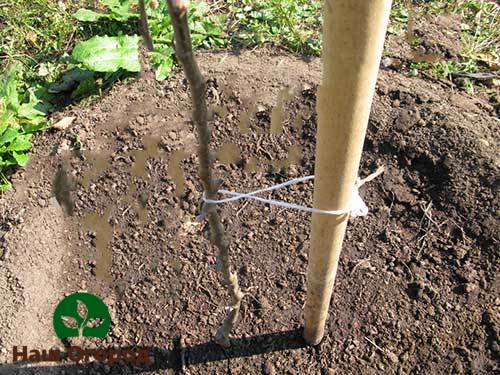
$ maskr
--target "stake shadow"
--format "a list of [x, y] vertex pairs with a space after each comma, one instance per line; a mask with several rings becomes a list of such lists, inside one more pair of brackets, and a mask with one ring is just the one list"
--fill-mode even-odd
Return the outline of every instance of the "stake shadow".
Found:
[[[0, 375], [14, 375], [19, 374], [26, 375], [30, 374], [47, 375], [63, 374], [68, 375], [105, 373], [116, 374], [139, 374], [154, 371], [172, 369], [176, 375], [182, 373], [183, 369], [202, 364], [223, 361], [227, 361], [226, 373], [231, 375], [231, 359], [249, 357], [268, 353], [300, 349], [308, 346], [302, 338], [302, 329], [286, 331], [231, 340], [231, 348], [224, 349], [213, 342], [209, 342], [197, 345], [183, 347], [179, 338], [174, 339], [174, 350], [168, 350], [157, 347], [149, 347], [145, 348], [155, 360], [148, 366], [135, 366], [118, 363], [109, 367], [105, 364], [94, 362], [74, 364], [67, 363], [54, 366], [46, 366], [40, 365], [28, 367], [26, 363], [20, 363], [0, 365]], [[120, 349], [127, 349], [125, 346]]]

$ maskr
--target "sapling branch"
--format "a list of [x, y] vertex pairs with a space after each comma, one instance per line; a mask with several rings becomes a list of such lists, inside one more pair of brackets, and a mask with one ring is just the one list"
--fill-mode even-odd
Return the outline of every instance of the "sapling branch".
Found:
[[144, 39], [145, 44], [148, 50], [151, 51], [153, 50], [153, 44], [151, 35], [149, 29], [146, 10], [145, 4], [145, 0], [139, 0], [138, 7], [139, 7], [140, 19], [142, 35]]
[[[173, 25], [176, 56], [182, 67], [189, 83], [193, 105], [193, 118], [198, 134], [198, 142], [199, 174], [207, 199], [216, 199], [218, 185], [212, 174], [212, 157], [210, 151], [210, 130], [208, 126], [208, 112], [205, 97], [206, 84], [193, 53], [191, 38], [186, 15], [190, 1], [180, 0], [167, 0], [169, 11]], [[226, 347], [230, 345], [229, 335], [238, 317], [243, 294], [239, 286], [237, 275], [231, 271], [230, 260], [230, 246], [225, 234], [221, 219], [217, 210], [213, 204], [206, 204], [206, 211], [211, 233], [211, 241], [219, 249], [218, 262], [222, 275], [222, 282], [227, 288], [230, 298], [230, 304], [227, 308], [227, 316], [216, 333], [215, 340], [219, 345]]]

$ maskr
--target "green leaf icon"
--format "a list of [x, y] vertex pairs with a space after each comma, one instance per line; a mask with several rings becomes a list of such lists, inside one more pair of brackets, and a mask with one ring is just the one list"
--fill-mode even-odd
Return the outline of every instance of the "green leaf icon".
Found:
[[56, 335], [61, 339], [69, 337], [80, 337], [78, 336], [104, 338], [107, 334], [110, 327], [110, 317], [108, 309], [102, 300], [93, 294], [80, 292], [69, 295], [59, 302], [54, 313], [53, 320], [53, 324]]
[[61, 316], [61, 318], [65, 326], [71, 329], [77, 329], [78, 327], [78, 322], [73, 317], [67, 316]]

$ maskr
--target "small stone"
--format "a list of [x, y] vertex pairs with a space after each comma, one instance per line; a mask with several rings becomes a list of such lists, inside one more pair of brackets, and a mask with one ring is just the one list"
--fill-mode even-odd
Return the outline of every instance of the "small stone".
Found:
[[398, 71], [399, 70], [404, 66], [403, 62], [401, 59], [388, 57], [384, 57], [381, 61], [381, 67], [386, 69], [390, 69]]
[[467, 293], [471, 293], [475, 291], [478, 287], [475, 283], [470, 283], [470, 282], [465, 284], [465, 290]]
[[456, 258], [460, 260], [464, 258], [467, 254], [468, 251], [467, 248], [460, 246], [456, 246], [453, 250], [453, 252]]
[[301, 88], [302, 92], [308, 92], [312, 90], [313, 86], [309, 83], [304, 83]]
[[64, 130], [68, 128], [73, 122], [73, 121], [77, 118], [73, 116], [71, 117], [65, 117], [60, 120], [53, 125], [52, 128], [59, 130]]
[[266, 107], [262, 105], [258, 104], [260, 105], [257, 105], [256, 111], [257, 113], [261, 113], [266, 111]]
[[386, 354], [387, 357], [391, 363], [396, 364], [398, 361], [398, 356], [395, 354], [389, 351], [387, 351]]
[[269, 362], [266, 362], [263, 367], [263, 373], [266, 375], [275, 375], [276, 373], [276, 371], [273, 364]]
[[377, 93], [381, 95], [387, 95], [389, 91], [387, 86], [385, 84], [381, 83], [379, 83], [377, 87]]
[[38, 198], [38, 203], [41, 207], [45, 207], [46, 203], [46, 201], [44, 199], [40, 198], [39, 200]]
[[173, 131], [170, 131], [168, 134], [169, 138], [173, 141], [175, 141], [177, 138], [177, 133]]
[[137, 116], [136, 120], [139, 125], [141, 125], [145, 124], [145, 120], [144, 117], [140, 116]]
[[458, 360], [455, 360], [453, 367], [453, 373], [458, 374], [463, 374], [464, 371], [462, 363], [457, 359]]

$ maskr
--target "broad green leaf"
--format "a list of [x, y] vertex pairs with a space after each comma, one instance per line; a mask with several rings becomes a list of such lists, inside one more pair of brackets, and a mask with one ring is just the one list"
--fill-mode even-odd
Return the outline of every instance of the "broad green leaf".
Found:
[[194, 22], [191, 27], [191, 31], [192, 33], [196, 33], [205, 34], [206, 32], [206, 30], [202, 22]]
[[93, 77], [90, 77], [85, 80], [79, 83], [78, 87], [72, 92], [71, 97], [74, 99], [80, 99], [89, 96], [94, 93], [98, 92], [98, 86], [95, 81]]
[[5, 112], [0, 114], [0, 135], [9, 127], [13, 126], [15, 122], [15, 117], [13, 112], [11, 111], [7, 111]]
[[32, 137], [31, 134], [23, 134], [14, 139], [8, 147], [9, 150], [16, 151], [25, 151], [30, 149], [32, 145], [30, 141], [31, 137]]
[[5, 72], [0, 76], [0, 97], [4, 98], [5, 105], [16, 111], [19, 107], [19, 98], [17, 90], [17, 73], [18, 69], [16, 65], [12, 66]]
[[41, 123], [33, 124], [29, 124], [31, 123], [25, 124], [23, 126], [23, 132], [26, 133], [33, 133], [40, 130], [44, 129], [46, 126], [47, 125], [43, 122], [39, 122]]
[[30, 122], [38, 123], [39, 121], [43, 120], [44, 116], [44, 113], [36, 109], [32, 103], [23, 103], [20, 107], [18, 113], [19, 117], [22, 117], [26, 119], [30, 120]]
[[70, 91], [77, 87], [80, 82], [84, 81], [89, 78], [94, 76], [94, 73], [90, 71], [78, 68], [74, 68], [67, 71], [61, 76], [60, 80], [50, 85], [48, 91], [51, 93], [58, 93], [66, 91]]
[[73, 50], [72, 57], [76, 60], [84, 64], [88, 69], [99, 72], [114, 72], [120, 69], [127, 70], [133, 72], [139, 72], [140, 70], [138, 47], [139, 35], [125, 36], [116, 37], [100, 36], [96, 36], [86, 41], [78, 43]]
[[8, 125], [9, 124], [5, 123], [0, 122], [0, 137], [6, 129], [7, 129]]
[[162, 63], [157, 67], [155, 74], [157, 81], [161, 81], [165, 79], [169, 76], [173, 66], [173, 61], [172, 57], [169, 57], [164, 59]]
[[13, 150], [12, 154], [19, 166], [23, 167], [27, 165], [29, 160], [29, 158], [28, 154], [24, 153], [18, 153], [14, 151]]
[[6, 168], [14, 166], [17, 166], [18, 164], [17, 162], [12, 155], [8, 154], [7, 154], [5, 159], [4, 157], [3, 161], [0, 157], [0, 167]]
[[196, 48], [200, 46], [204, 40], [205, 37], [203, 35], [199, 34], [192, 34], [192, 43], [194, 48]]
[[139, 14], [130, 12], [130, 1], [108, 0], [101, 0], [101, 4], [109, 8], [107, 12], [103, 13], [97, 12], [90, 9], [79, 9], [73, 16], [80, 21], [85, 22], [96, 22], [100, 20], [105, 19], [120, 21], [126, 21], [132, 18], [137, 18]]
[[95, 22], [101, 19], [109, 19], [109, 15], [107, 14], [100, 13], [87, 9], [81, 8], [72, 16], [78, 20], [84, 22]]
[[37, 123], [43, 120], [45, 114], [37, 109], [36, 108], [40, 101], [36, 96], [31, 88], [29, 91], [29, 103], [23, 103], [19, 108], [18, 112], [18, 116], [30, 120], [30, 122]]
[[126, 21], [130, 19], [130, 18], [134, 18], [138, 17], [138, 13], [132, 13], [129, 11], [129, 7], [128, 3], [126, 3], [120, 6], [111, 8], [111, 10], [110, 17], [118, 21]]
[[15, 139], [18, 135], [19, 134], [18, 129], [12, 128], [8, 128], [0, 137], [0, 146], [1, 146]]
[[36, 106], [36, 109], [46, 114], [53, 111], [54, 107], [54, 106], [51, 102], [55, 100], [55, 95], [49, 92], [47, 87], [39, 85], [35, 87], [34, 91], [34, 95], [38, 98], [39, 102]]

